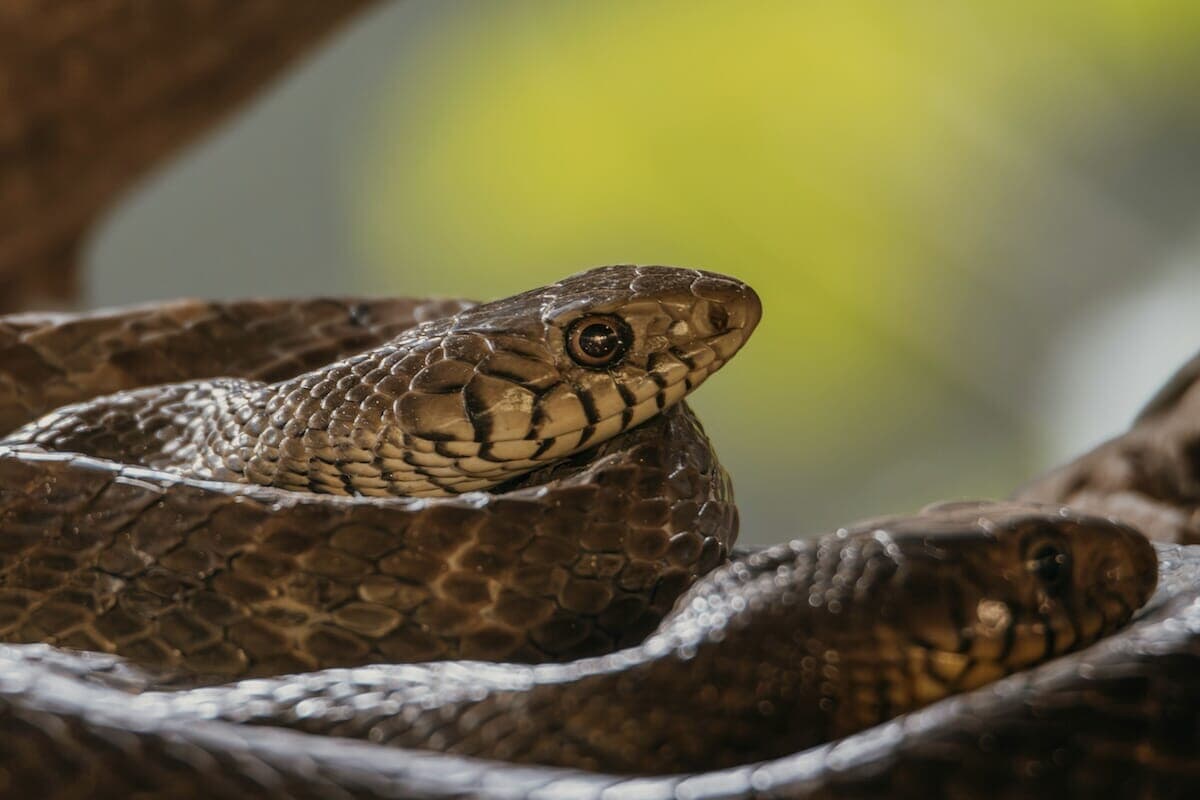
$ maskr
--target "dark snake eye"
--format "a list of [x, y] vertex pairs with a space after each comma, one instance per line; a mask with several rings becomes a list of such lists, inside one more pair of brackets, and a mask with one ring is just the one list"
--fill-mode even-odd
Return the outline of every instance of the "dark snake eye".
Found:
[[1070, 574], [1070, 555], [1055, 543], [1041, 543], [1031, 549], [1026, 562], [1026, 568], [1045, 586], [1049, 589], [1059, 589], [1068, 581]]
[[598, 368], [611, 366], [619, 362], [628, 349], [633, 334], [624, 321], [615, 316], [603, 315], [582, 317], [570, 326], [566, 339], [567, 351], [573, 360], [585, 367]]

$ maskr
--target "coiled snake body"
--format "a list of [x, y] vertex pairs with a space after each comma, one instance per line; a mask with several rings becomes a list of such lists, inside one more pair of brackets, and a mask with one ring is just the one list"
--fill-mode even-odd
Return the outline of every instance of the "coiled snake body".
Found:
[[[0, 787], [11, 796], [712, 796], [958, 796], [979, 792], [1162, 795], [1197, 778], [1197, 697], [1194, 582], [1200, 561], [1183, 549], [1159, 549], [1160, 587], [1134, 626], [1112, 634], [1154, 590], [1154, 554], [1136, 531], [1106, 519], [1030, 504], [950, 504], [747, 555], [709, 575], [667, 614], [688, 585], [727, 559], [737, 528], [728, 481], [682, 397], [735, 354], [758, 322], [759, 301], [744, 284], [705, 272], [614, 266], [481, 307], [450, 301], [183, 304], [80, 317], [11, 317], [0, 320], [0, 429], [14, 431], [0, 448], [0, 635], [13, 644], [0, 649]], [[566, 664], [405, 663], [462, 658]], [[1102, 643], [1032, 670], [1029, 666], [1101, 639]]]

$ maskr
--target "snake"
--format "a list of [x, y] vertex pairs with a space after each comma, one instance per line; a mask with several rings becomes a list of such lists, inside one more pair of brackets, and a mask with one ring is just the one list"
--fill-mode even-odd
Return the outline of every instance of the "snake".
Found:
[[761, 302], [749, 286], [726, 276], [679, 268], [619, 266], [589, 271], [500, 301], [419, 300], [189, 301], [86, 314], [29, 314], [0, 318], [0, 612], [0, 794], [7, 796], [270, 797], [651, 797], [1092, 796], [1165, 796], [1199, 785], [1196, 581], [1200, 557], [1180, 545], [1149, 544], [1131, 521], [1077, 507], [1036, 482], [1007, 502], [950, 502], [753, 552], [734, 551], [738, 524], [730, 481], [684, 397], [734, 356], [760, 322]]

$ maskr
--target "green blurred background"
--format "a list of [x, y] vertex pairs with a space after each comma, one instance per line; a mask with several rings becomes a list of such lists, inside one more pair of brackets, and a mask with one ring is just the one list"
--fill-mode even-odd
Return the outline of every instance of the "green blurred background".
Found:
[[501, 296], [598, 264], [637, 262], [696, 266], [736, 275], [755, 286], [765, 301], [765, 320], [746, 351], [693, 398], [738, 488], [745, 542], [775, 541], [875, 513], [909, 509], [939, 498], [1002, 495], [1033, 475], [1118, 431], [1167, 374], [1200, 345], [1200, 9], [1195, 2], [821, 3], [793, 2], [458, 2], [395, 3], [364, 17], [250, 111], [149, 182], [109, 220], [92, 245], [87, 272], [94, 306], [181, 295], [351, 293]]

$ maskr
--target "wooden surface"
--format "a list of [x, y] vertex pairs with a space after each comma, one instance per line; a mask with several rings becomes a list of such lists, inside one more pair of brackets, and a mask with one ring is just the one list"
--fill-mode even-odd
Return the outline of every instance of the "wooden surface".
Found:
[[341, 23], [377, 0], [47, 0], [4, 0], [0, 5], [0, 313], [17, 309], [69, 305], [76, 292], [78, 253], [90, 226], [133, 182], [244, 101]]

